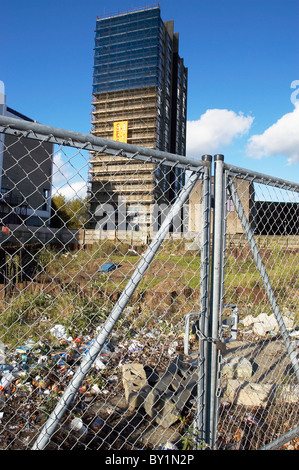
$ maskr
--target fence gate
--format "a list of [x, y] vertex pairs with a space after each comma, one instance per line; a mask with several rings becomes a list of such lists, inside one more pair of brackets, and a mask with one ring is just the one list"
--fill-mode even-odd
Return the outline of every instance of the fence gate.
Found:
[[[1, 370], [0, 413], [0, 445], [2, 449], [22, 449], [151, 450], [175, 448], [181, 450], [224, 449], [260, 449], [298, 442], [298, 361], [297, 357], [298, 293], [298, 185], [227, 165], [222, 155], [211, 156], [194, 159], [0, 116], [1, 192], [1, 233], [0, 362]], [[278, 228], [279, 217], [286, 222]]]
[[220, 301], [218, 321], [218, 335], [227, 345], [220, 358], [218, 387], [214, 396], [221, 396], [215, 406], [213, 443], [220, 449], [276, 449], [294, 439], [298, 442], [298, 388], [299, 374], [298, 351], [298, 244], [299, 224], [298, 217], [299, 185], [283, 180], [229, 165], [220, 158], [215, 162], [215, 237], [218, 223], [221, 234], [219, 265], [222, 271], [216, 294]]

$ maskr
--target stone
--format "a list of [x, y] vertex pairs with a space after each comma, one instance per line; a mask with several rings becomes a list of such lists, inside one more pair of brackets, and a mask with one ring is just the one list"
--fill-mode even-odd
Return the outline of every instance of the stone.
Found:
[[233, 359], [223, 364], [221, 372], [222, 377], [224, 377], [228, 379], [233, 379], [235, 375], [235, 371], [238, 361], [238, 359]]
[[235, 358], [230, 361], [223, 364], [221, 375], [227, 379], [231, 379], [235, 378], [240, 379], [247, 380], [251, 378], [253, 369], [251, 364], [249, 360], [245, 358], [237, 359], [239, 358]]
[[236, 405], [240, 405], [248, 407], [252, 407], [267, 406], [268, 402], [273, 399], [273, 397], [275, 390], [275, 386], [270, 383], [266, 384], [262, 384], [246, 382], [240, 382], [240, 380], [234, 379], [230, 379], [227, 383], [226, 389], [224, 393], [223, 399]]
[[235, 373], [235, 377], [239, 379], [247, 380], [251, 378], [253, 369], [252, 370], [252, 366], [249, 360], [245, 358], [241, 358], [236, 367]]
[[278, 388], [277, 395], [277, 403], [281, 403], [282, 405], [287, 404], [298, 404], [299, 402], [299, 385], [284, 384], [281, 388]]
[[294, 319], [287, 316], [283, 316], [283, 320], [287, 329], [292, 329], [294, 326]]
[[262, 313], [256, 317], [253, 326], [253, 332], [259, 336], [263, 336], [267, 334], [268, 332], [276, 330], [278, 325], [274, 316], [275, 315], [272, 315], [268, 316], [266, 313]]
[[[243, 325], [246, 327], [253, 325], [252, 330], [256, 335], [260, 336], [264, 336], [268, 333], [272, 331], [278, 334], [279, 330], [279, 326], [277, 322], [276, 318], [274, 314], [268, 315], [266, 313], [262, 313], [255, 317], [249, 315], [242, 320]], [[292, 329], [293, 327], [294, 315], [288, 314], [282, 316], [283, 321], [287, 329]]]
[[255, 319], [252, 315], [248, 315], [240, 322], [246, 327], [247, 327], [253, 324]]
[[[125, 396], [129, 409], [133, 410], [137, 407], [143, 404], [144, 398], [144, 393], [148, 384], [145, 371], [142, 364], [138, 363], [125, 363], [122, 367], [122, 374], [123, 384], [125, 391]], [[140, 392], [143, 388], [143, 393]]]

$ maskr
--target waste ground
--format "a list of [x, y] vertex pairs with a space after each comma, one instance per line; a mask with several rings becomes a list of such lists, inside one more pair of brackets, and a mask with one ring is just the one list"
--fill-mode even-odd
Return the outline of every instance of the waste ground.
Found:
[[[190, 351], [194, 356], [184, 357], [184, 315], [198, 308], [199, 286], [190, 283], [199, 276], [199, 262], [182, 270], [170, 256], [167, 263], [153, 262], [147, 274], [147, 286], [159, 279], [151, 288], [141, 288], [134, 297], [123, 318], [109, 338], [102, 352], [83, 382], [72, 404], [60, 423], [47, 448], [55, 450], [120, 450], [157, 449], [166, 444], [181, 449], [194, 449], [194, 417], [196, 406], [196, 388], [178, 411], [177, 420], [161, 427], [155, 416], [151, 416], [142, 404], [132, 409], [126, 399], [123, 378], [123, 364], [142, 364], [149, 386], [153, 387], [177, 357], [182, 356], [184, 364], [194, 371], [194, 359], [200, 345], [196, 337], [190, 336]], [[22, 450], [31, 448], [49, 415], [66, 388], [101, 325], [102, 317], [94, 317], [94, 311], [100, 308], [96, 301], [100, 296], [101, 306], [114, 304], [120, 295], [122, 282], [126, 281], [134, 267], [132, 261], [115, 260], [122, 266], [109, 275], [109, 291], [101, 278], [95, 278], [100, 267], [108, 258], [94, 260], [79, 269], [68, 276], [65, 268], [60, 276], [48, 267], [33, 281], [23, 287], [13, 286], [21, 294], [30, 288], [35, 296], [30, 298], [32, 306], [24, 321], [32, 323], [32, 329], [39, 327], [39, 340], [33, 340], [14, 329], [19, 339], [12, 348], [3, 343], [0, 379], [13, 372], [13, 380], [0, 394], [0, 450]], [[274, 400], [269, 403], [259, 402], [246, 404], [230, 401], [225, 394], [227, 376], [222, 378], [223, 393], [220, 397], [218, 443], [219, 449], [257, 449], [293, 429], [299, 421], [298, 401], [280, 403]], [[260, 385], [286, 380], [289, 364], [288, 357], [278, 332], [266, 331], [264, 337], [258, 337], [250, 325], [246, 330], [240, 325], [237, 342], [229, 343], [223, 355], [223, 361], [246, 358], [252, 366], [252, 375], [247, 381]], [[69, 302], [55, 323], [50, 315], [54, 302]], [[64, 328], [66, 316], [74, 313], [75, 302], [79, 305], [77, 317], [72, 316], [72, 329]], [[282, 448], [298, 450], [298, 439], [294, 439]], [[244, 289], [245, 301], [237, 291], [239, 304], [248, 302], [248, 295]], [[82, 324], [83, 316], [81, 305], [90, 324]], [[294, 323], [294, 342], [299, 329]], [[251, 310], [241, 311], [243, 320]], [[190, 282], [186, 288], [186, 276], [190, 272]], [[88, 298], [88, 304], [78, 303], [82, 299]], [[259, 294], [264, 295], [263, 289], [259, 287]], [[262, 301], [256, 296], [257, 305]], [[41, 305], [34, 303], [37, 298]], [[105, 316], [110, 312], [106, 307]]]
[[[119, 450], [158, 449], [166, 443], [170, 443], [178, 449], [191, 449], [194, 444], [193, 425], [195, 406], [194, 395], [190, 396], [180, 414], [180, 418], [168, 426], [159, 426], [155, 420], [151, 418], [142, 406], [131, 410], [124, 395], [122, 364], [143, 364], [149, 383], [154, 384], [167, 368], [174, 358], [182, 357], [185, 363], [190, 364], [190, 359], [183, 356], [183, 336], [165, 335], [163, 344], [159, 343], [154, 346], [150, 332], [145, 330], [134, 333], [120, 345], [117, 335], [112, 337], [90, 375], [84, 380], [71, 408], [67, 413], [48, 445], [48, 450], [97, 450]], [[90, 345], [85, 341], [91, 338], [74, 339], [60, 337], [57, 341], [57, 350], [51, 353], [50, 360], [46, 359], [48, 350], [46, 344], [33, 345], [29, 343], [16, 351], [11, 362], [18, 371], [9, 387], [1, 392], [0, 401], [1, 414], [0, 435], [0, 445], [2, 450], [16, 450], [31, 448], [46, 418], [67, 385], [76, 367], [76, 363]], [[278, 436], [283, 428], [287, 433], [299, 416], [298, 404], [284, 405], [284, 413], [275, 405], [246, 407], [231, 403], [222, 396], [219, 413], [219, 448], [229, 450], [255, 449], [265, 444], [265, 435]], [[237, 344], [231, 343], [224, 356], [228, 359], [235, 356], [235, 348], [241, 357], [254, 353], [259, 378], [264, 378], [269, 368], [269, 356], [272, 358], [270, 367], [272, 371], [287, 360], [283, 351], [281, 339], [276, 337], [254, 345], [246, 340], [240, 335]], [[299, 439], [297, 438], [283, 447], [289, 450], [299, 450]], [[81, 423], [81, 428], [75, 429], [73, 425], [74, 417]], [[63, 335], [63, 329], [56, 328], [54, 333]]]

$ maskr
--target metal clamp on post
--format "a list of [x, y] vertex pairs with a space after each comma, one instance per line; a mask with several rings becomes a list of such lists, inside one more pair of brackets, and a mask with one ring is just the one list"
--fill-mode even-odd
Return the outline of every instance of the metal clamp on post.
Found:
[[[190, 330], [190, 321], [191, 317], [197, 318], [199, 321], [201, 314], [201, 312], [192, 312], [194, 313], [190, 313], [185, 316], [185, 322], [184, 343], [184, 353], [186, 356], [190, 356], [189, 348]], [[202, 341], [205, 341], [210, 342], [215, 344], [217, 349], [220, 350], [224, 351], [226, 349], [225, 342], [222, 341], [218, 338], [207, 337], [202, 333], [198, 327], [197, 326], [196, 333], [197, 337]]]
[[185, 316], [185, 323], [184, 342], [184, 354], [187, 356], [189, 356], [189, 350], [190, 324], [190, 318], [193, 317], [198, 317], [199, 320], [201, 313], [200, 311], [196, 312], [190, 313]]
[[230, 327], [231, 332], [231, 336], [225, 339], [226, 343], [237, 340], [237, 333], [239, 317], [238, 314], [238, 306], [234, 304], [227, 304], [222, 307], [224, 308], [231, 308], [231, 316], [223, 321], [221, 326], [225, 329]]

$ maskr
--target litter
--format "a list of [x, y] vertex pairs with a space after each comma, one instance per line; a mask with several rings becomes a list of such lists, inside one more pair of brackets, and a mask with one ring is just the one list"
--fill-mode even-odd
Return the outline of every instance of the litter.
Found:
[[0, 391], [4, 391], [8, 389], [10, 385], [14, 378], [14, 375], [10, 372], [8, 372], [4, 374], [0, 383]]
[[104, 419], [103, 421], [100, 417], [96, 417], [92, 422], [90, 426], [91, 428], [94, 432], [98, 432], [105, 424]]
[[81, 418], [75, 417], [71, 422], [70, 426], [71, 430], [76, 431], [83, 435], [87, 433], [87, 429], [83, 422]]
[[136, 340], [133, 340], [129, 346], [128, 348], [128, 352], [132, 354], [133, 353], [142, 351], [144, 348], [143, 344]]
[[168, 441], [166, 443], [160, 444], [162, 445], [158, 447], [158, 450], [178, 450], [177, 446]]
[[110, 272], [116, 269], [121, 266], [120, 264], [112, 263], [105, 263], [99, 270], [99, 272], [103, 273], [106, 272]]
[[53, 336], [58, 339], [68, 340], [67, 333], [66, 335], [66, 330], [64, 326], [60, 324], [56, 324], [52, 329], [51, 327], [50, 332], [52, 335]]
[[97, 357], [94, 362], [93, 367], [98, 370], [102, 370], [106, 369], [107, 366], [106, 365], [99, 357]]
[[4, 344], [0, 341], [0, 364], [5, 364], [5, 348]]
[[175, 354], [178, 346], [178, 342], [176, 341], [172, 342], [169, 346], [168, 351], [168, 355], [171, 356]]

